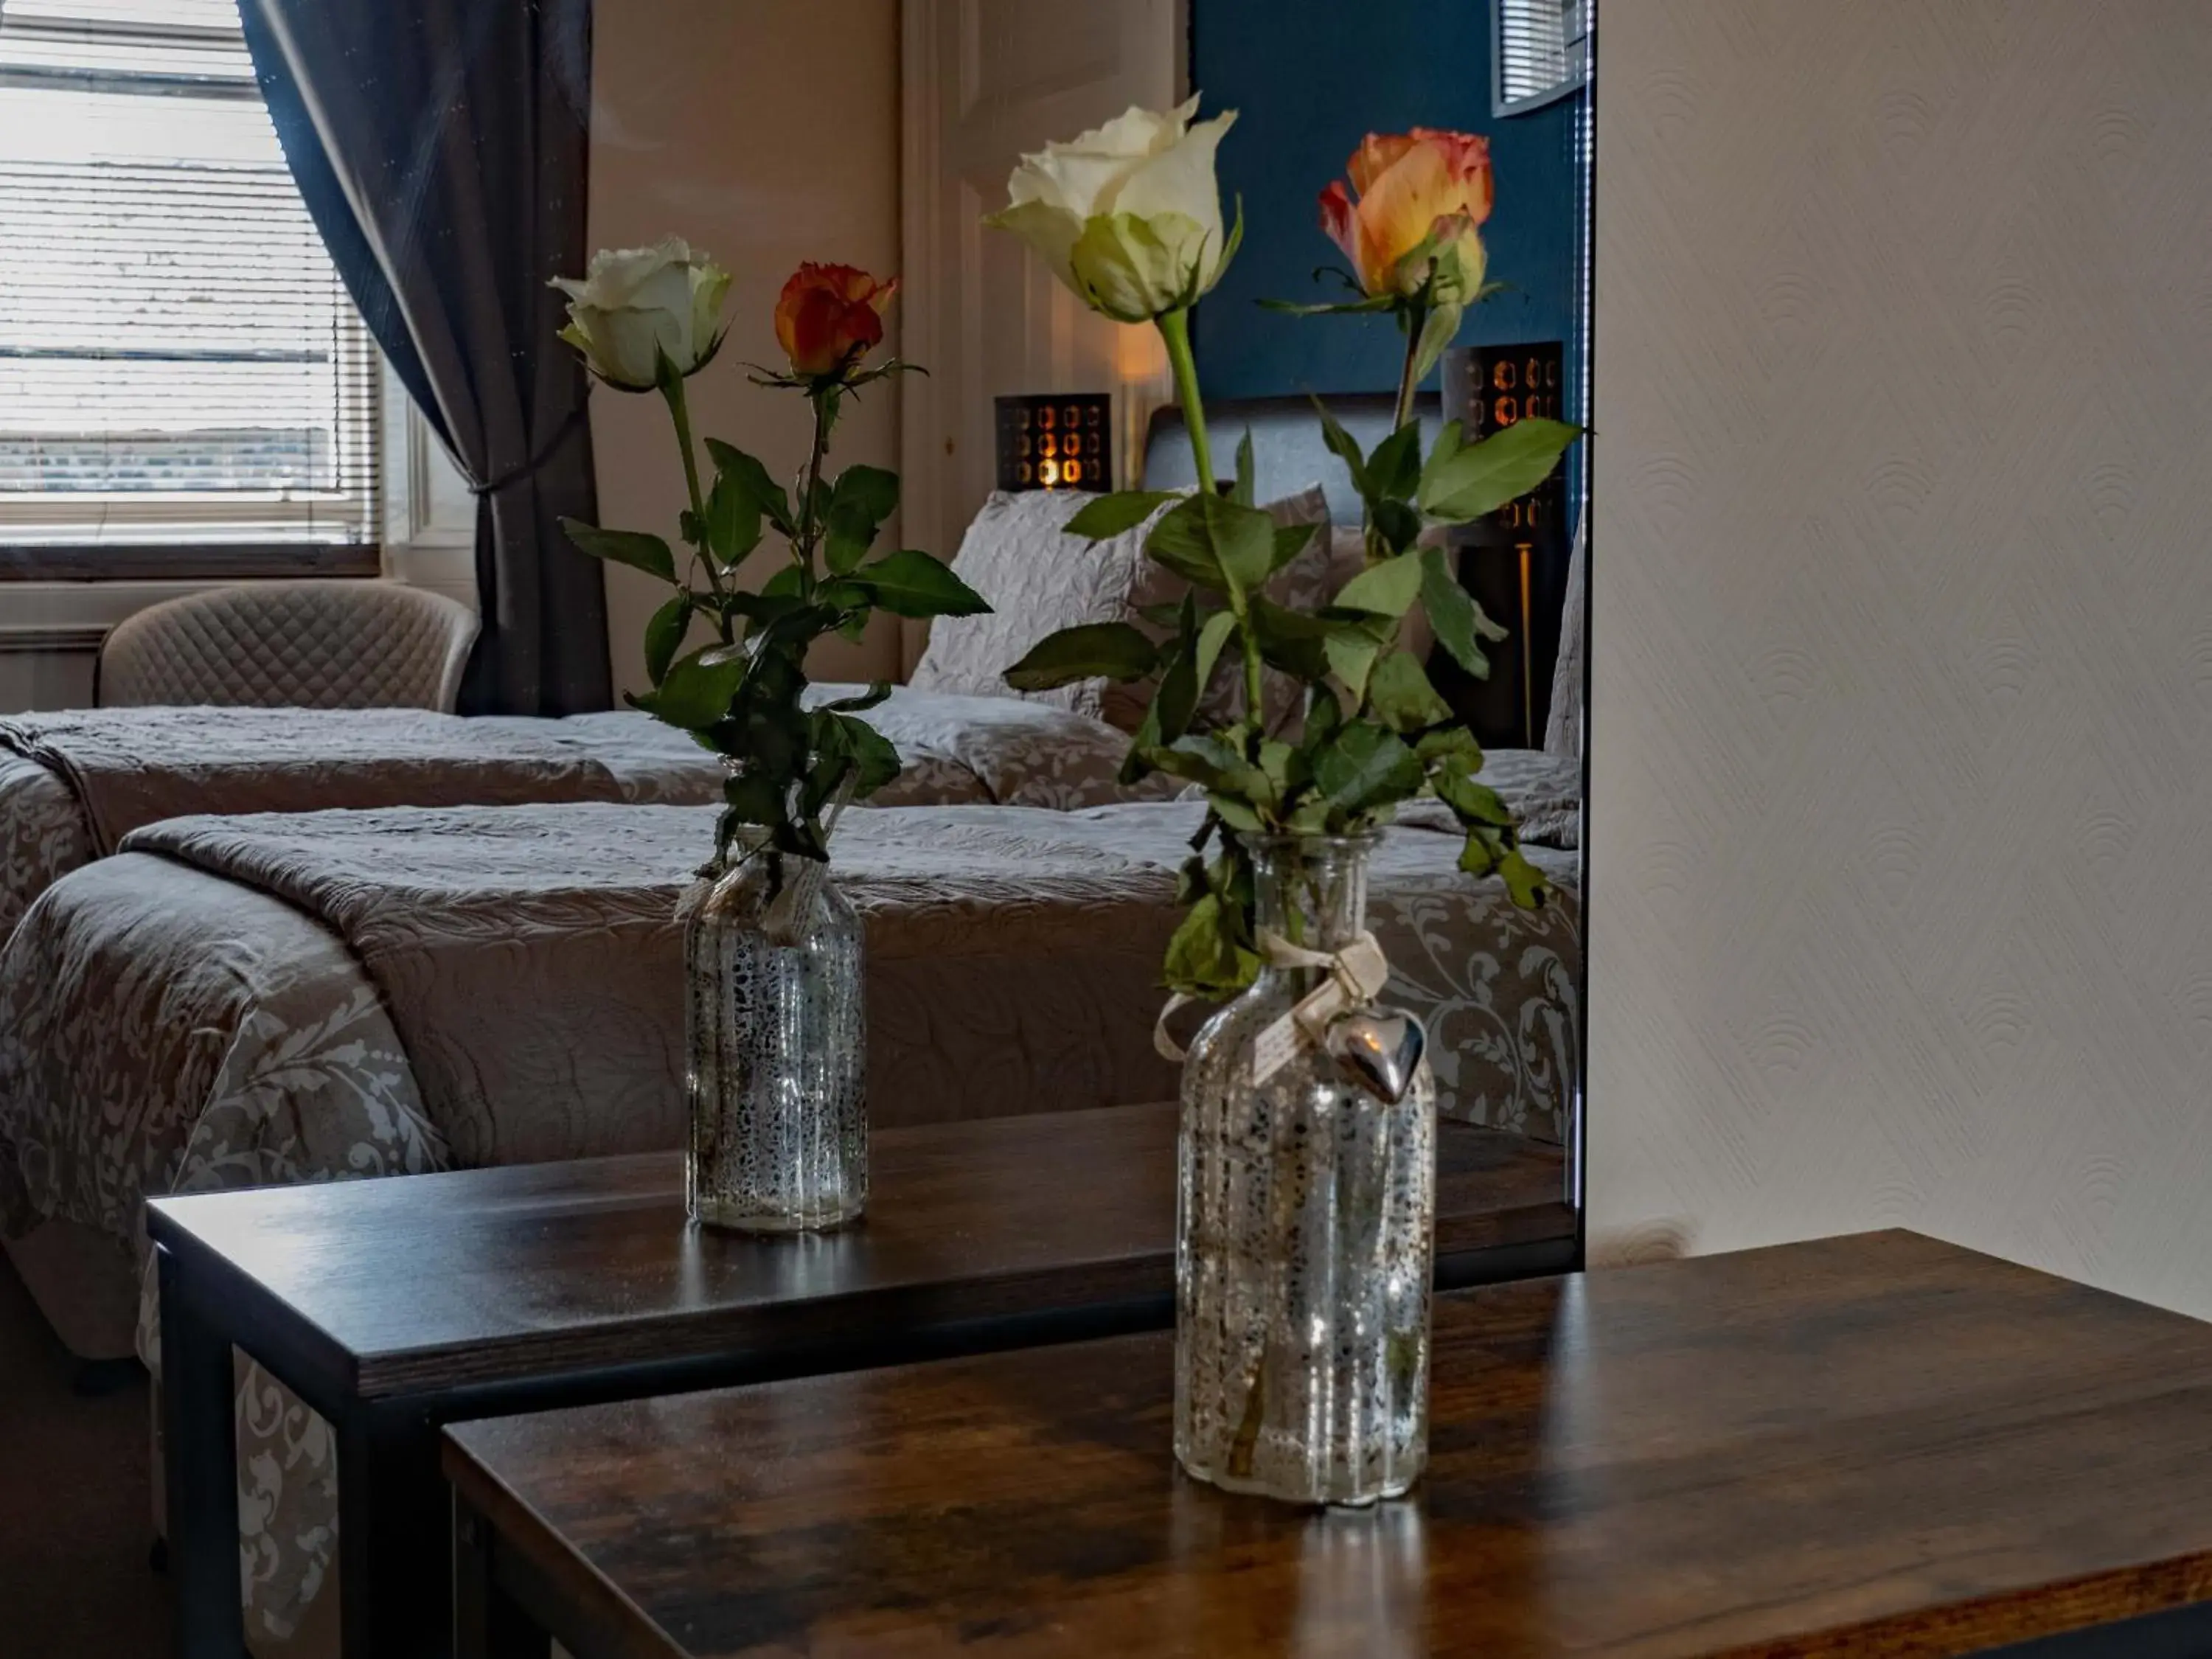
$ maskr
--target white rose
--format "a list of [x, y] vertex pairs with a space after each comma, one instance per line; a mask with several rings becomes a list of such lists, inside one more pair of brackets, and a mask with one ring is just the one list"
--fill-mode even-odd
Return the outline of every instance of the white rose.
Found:
[[1143, 323], [1188, 307], [1218, 283], [1242, 233], [1224, 231], [1214, 162], [1219, 141], [1237, 118], [1235, 111], [1193, 126], [1198, 98], [1178, 109], [1164, 114], [1134, 107], [1103, 127], [1024, 158], [1009, 180], [1009, 207], [985, 222], [1014, 233], [1048, 262], [1057, 276], [1091, 307], [1121, 323]]
[[559, 336], [581, 352], [592, 373], [619, 389], [643, 392], [655, 388], [658, 354], [664, 355], [680, 374], [689, 377], [710, 362], [721, 343], [720, 313], [732, 276], [680, 238], [670, 237], [651, 248], [601, 251], [592, 257], [584, 280], [557, 278], [552, 283], [570, 296], [569, 323]]

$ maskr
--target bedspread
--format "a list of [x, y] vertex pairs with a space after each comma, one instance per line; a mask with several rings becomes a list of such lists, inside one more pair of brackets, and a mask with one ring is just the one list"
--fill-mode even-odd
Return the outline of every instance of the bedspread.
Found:
[[[12, 1235], [52, 1216], [99, 1228], [114, 1241], [118, 1294], [139, 1300], [141, 1353], [159, 1358], [137, 1217], [144, 1195], [673, 1146], [683, 1139], [680, 935], [673, 910], [709, 834], [712, 809], [586, 805], [169, 820], [132, 834], [121, 854], [56, 884], [0, 950], [0, 1223]], [[1150, 1047], [1161, 947], [1175, 923], [1172, 875], [1203, 808], [1174, 801], [1054, 811], [990, 806], [852, 811], [836, 836], [837, 878], [866, 921], [870, 1115], [880, 1125], [1165, 1097], [1176, 1078]], [[1390, 998], [1427, 1020], [1443, 1108], [1454, 1116], [1557, 1139], [1572, 1086], [1579, 1016], [1580, 924], [1571, 856], [1536, 851], [1562, 890], [1533, 915], [1455, 872], [1456, 836], [1406, 827], [1385, 834], [1371, 868], [1370, 921], [1394, 963]], [[291, 1394], [250, 1367], [240, 1382], [241, 1548], [251, 1626], [264, 1642], [295, 1630], [335, 1558], [335, 1480], [329, 1432]]]
[[[423, 711], [131, 708], [0, 717], [0, 939], [4, 939], [35, 898], [64, 873], [112, 852], [129, 831], [171, 817], [364, 808], [589, 801], [698, 805], [719, 799], [723, 764], [683, 733], [630, 711], [546, 720], [501, 717], [468, 719]], [[868, 716], [902, 753], [902, 773], [874, 799], [877, 805], [1014, 804], [1065, 809], [1165, 794], [1171, 781], [1159, 778], [1127, 788], [1116, 777], [1126, 738], [1099, 720], [1018, 700], [926, 693], [899, 687]], [[864, 687], [824, 684], [809, 694], [816, 702], [852, 696]]]

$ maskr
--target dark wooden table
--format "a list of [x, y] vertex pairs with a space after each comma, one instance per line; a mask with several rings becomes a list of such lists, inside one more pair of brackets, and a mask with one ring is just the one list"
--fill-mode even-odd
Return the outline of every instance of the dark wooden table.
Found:
[[2212, 1327], [1906, 1233], [1892, 1232], [1465, 1291], [1437, 1302], [1432, 1467], [1411, 1498], [1365, 1512], [1322, 1512], [1225, 1496], [1174, 1474], [1170, 1449], [1171, 1341], [1165, 1333], [465, 1425], [447, 1431], [444, 1464], [457, 1492], [464, 1656], [544, 1655], [549, 1629], [580, 1659], [815, 1656], [1238, 1659], [1239, 1656], [1623, 1656], [1661, 1659], [1952, 1655], [2057, 1638], [2051, 1650], [2150, 1658], [2211, 1652], [2212, 1540]]
[[[754, 1240], [688, 1227], [679, 1157], [652, 1156], [162, 1200], [148, 1206], [161, 1276], [169, 1545], [184, 1659], [241, 1653], [231, 1346], [250, 1353], [333, 1425], [338, 1446], [342, 1632], [348, 1658], [442, 1652], [449, 1641], [450, 1499], [438, 1468], [437, 1425], [465, 1419], [1159, 1327], [1171, 1322], [1175, 1111], [1147, 1105], [885, 1131], [874, 1137], [871, 1215], [860, 1227], [827, 1237]], [[1556, 1270], [1572, 1261], [1576, 1230], [1559, 1151], [1491, 1132], [1448, 1126], [1440, 1140], [1438, 1282], [1465, 1283]]]

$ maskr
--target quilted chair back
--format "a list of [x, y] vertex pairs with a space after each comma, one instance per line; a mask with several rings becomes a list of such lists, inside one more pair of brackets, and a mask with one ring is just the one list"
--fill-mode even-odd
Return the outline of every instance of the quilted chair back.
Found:
[[197, 593], [148, 608], [114, 628], [103, 644], [97, 665], [95, 702], [104, 707], [139, 705], [453, 709], [478, 619], [466, 605], [438, 594], [383, 581], [321, 580], [242, 586]]

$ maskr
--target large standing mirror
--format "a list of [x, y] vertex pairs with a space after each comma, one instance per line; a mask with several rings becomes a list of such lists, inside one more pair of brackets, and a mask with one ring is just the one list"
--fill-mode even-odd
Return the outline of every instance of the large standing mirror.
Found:
[[[1405, 1492], [1425, 1456], [1429, 1274], [1452, 1287], [1561, 1271], [1583, 1260], [1584, 523], [1591, 154], [1581, 0], [0, 0], [0, 1219], [9, 1319], [91, 1394], [138, 1391], [111, 1424], [134, 1528], [149, 1508], [146, 1413], [161, 1413], [167, 1552], [186, 1651], [435, 1652], [449, 1630], [452, 1495], [440, 1482], [438, 1425], [603, 1400], [1208, 1322], [1224, 1338], [1211, 1424], [1181, 1425], [1185, 1469], [1279, 1496], [1360, 1504]], [[1302, 1410], [1258, 1319], [1194, 1307], [1234, 1230], [1275, 1230], [1261, 1284], [1342, 1313], [1364, 1370], [1300, 1317], [1313, 1400], [1372, 1392], [1399, 1460], [1287, 1488], [1251, 1466], [1296, 1438]], [[111, 1584], [38, 1651], [137, 1652], [143, 1597]]]

